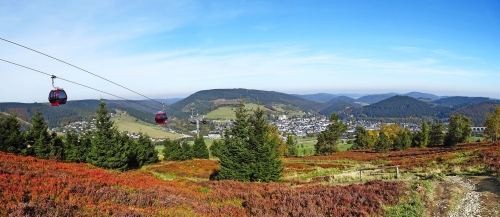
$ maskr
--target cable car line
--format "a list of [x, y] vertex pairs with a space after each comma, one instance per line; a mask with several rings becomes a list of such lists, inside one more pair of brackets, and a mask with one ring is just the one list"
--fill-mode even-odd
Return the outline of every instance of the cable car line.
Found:
[[98, 75], [79, 67], [69, 63], [62, 60], [49, 55], [33, 49], [14, 42], [8, 40], [3, 38], [0, 38], [0, 40], [6, 41], [7, 42], [21, 47], [40, 54], [58, 61], [78, 69], [80, 70], [88, 73], [102, 79], [114, 84], [125, 89], [137, 94], [148, 99], [160, 104], [162, 104], [163, 103], [156, 100], [155, 100], [137, 92], [121, 85], [114, 82]]
[[135, 103], [142, 106], [155, 110], [159, 110], [156, 108], [155, 108], [139, 103], [135, 101], [124, 98], [107, 92], [99, 90], [95, 88], [91, 87], [75, 82], [59, 77], [35, 69], [22, 65], [12, 62], [2, 59], [0, 59], [2, 61], [18, 66], [24, 68], [47, 75], [53, 77], [55, 77], [64, 81], [66, 81], [77, 85], [91, 89], [102, 93], [107, 94], [111, 96], [125, 100], [129, 102]]

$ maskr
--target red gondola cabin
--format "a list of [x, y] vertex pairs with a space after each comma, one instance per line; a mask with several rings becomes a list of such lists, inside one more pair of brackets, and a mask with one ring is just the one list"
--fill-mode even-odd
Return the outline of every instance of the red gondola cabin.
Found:
[[166, 114], [167, 113], [162, 112], [158, 112], [155, 116], [155, 120], [156, 124], [162, 125], [166, 123], [164, 122], [169, 119], [168, 118]]
[[54, 90], [52, 90], [50, 91], [48, 99], [51, 104], [51, 106], [58, 106], [66, 103], [67, 101], [67, 95], [65, 91], [62, 89], [58, 88]]

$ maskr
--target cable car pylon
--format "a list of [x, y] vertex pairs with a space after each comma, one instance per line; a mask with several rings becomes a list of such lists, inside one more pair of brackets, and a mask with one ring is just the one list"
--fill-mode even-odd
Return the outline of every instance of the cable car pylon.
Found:
[[203, 115], [201, 116], [197, 113], [198, 114], [194, 115], [194, 108], [191, 108], [192, 112], [192, 115], [190, 117], [189, 122], [193, 124], [196, 124], [197, 134], [197, 138], [199, 138], [199, 131], [200, 133], [199, 127], [200, 121], [203, 124], [207, 124], [207, 122]]

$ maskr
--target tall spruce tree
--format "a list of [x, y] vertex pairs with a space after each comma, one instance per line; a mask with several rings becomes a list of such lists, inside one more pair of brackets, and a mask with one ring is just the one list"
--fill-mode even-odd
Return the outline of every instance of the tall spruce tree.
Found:
[[329, 155], [334, 152], [338, 152], [339, 150], [337, 145], [340, 140], [342, 135], [346, 132], [347, 128], [345, 124], [341, 122], [337, 114], [333, 113], [330, 118], [330, 123], [325, 131], [321, 132], [315, 145], [315, 149], [316, 155]]
[[107, 108], [105, 106], [106, 104], [102, 99], [97, 110], [96, 126], [96, 130], [91, 132], [92, 134], [90, 151], [87, 156], [87, 162], [95, 166], [110, 169], [118, 169], [123, 170], [127, 169], [128, 156], [127, 149], [123, 143], [117, 130], [115, 127]]
[[24, 141], [24, 136], [21, 130], [21, 125], [17, 119], [15, 115], [10, 115], [5, 118], [0, 118], [0, 151], [4, 152], [8, 152], [18, 154], [22, 153], [26, 148], [25, 139]]
[[182, 159], [182, 151], [183, 151], [179, 140], [174, 140], [166, 139], [163, 143], [164, 148], [163, 150], [164, 160], [175, 161], [181, 161]]
[[82, 160], [80, 151], [81, 145], [78, 135], [72, 130], [68, 130], [64, 138], [64, 143], [66, 147], [65, 152], [66, 157], [66, 161], [73, 162], [85, 162], [85, 159], [83, 159]]
[[183, 161], [186, 160], [192, 160], [194, 155], [193, 150], [193, 148], [188, 142], [184, 141], [181, 144], [182, 150], [180, 159]]
[[412, 135], [408, 128], [406, 128], [404, 129], [399, 131], [393, 145], [395, 150], [406, 150], [410, 148], [411, 147], [412, 139]]
[[31, 150], [26, 151], [29, 155], [33, 154], [35, 157], [40, 158], [49, 159], [51, 150], [51, 145], [50, 141], [52, 140], [48, 132], [47, 124], [45, 122], [41, 112], [37, 108], [34, 115], [32, 119], [32, 125], [31, 129], [27, 131], [26, 136], [26, 141]]
[[194, 158], [205, 159], [209, 159], [209, 152], [205, 143], [203, 136], [201, 136], [194, 139], [193, 152]]
[[214, 140], [212, 144], [209, 149], [210, 151], [211, 156], [214, 157], [219, 157], [221, 142], [217, 141], [219, 140]]
[[283, 169], [278, 154], [278, 141], [270, 133], [269, 125], [264, 117], [264, 112], [260, 107], [255, 110], [253, 115], [250, 115], [241, 100], [239, 106], [235, 109], [236, 118], [231, 129], [226, 130], [224, 137], [223, 143], [220, 147], [220, 170], [214, 178], [219, 180], [226, 179], [251, 182], [262, 181], [260, 182], [280, 181]]

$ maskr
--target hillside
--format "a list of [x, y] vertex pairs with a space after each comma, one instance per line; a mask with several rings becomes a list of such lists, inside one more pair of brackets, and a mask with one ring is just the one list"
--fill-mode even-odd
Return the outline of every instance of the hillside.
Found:
[[[95, 116], [95, 112], [99, 104], [99, 100], [78, 100], [74, 101], [69, 101], [64, 105], [53, 107], [46, 103], [0, 103], [0, 112], [3, 112], [11, 114], [16, 114], [22, 121], [30, 122], [35, 110], [38, 109], [42, 112], [44, 119], [47, 121], [50, 128], [62, 125], [65, 125], [72, 122], [91, 119]], [[107, 103], [107, 107], [112, 111], [116, 109], [126, 110], [130, 115], [144, 121], [153, 123], [154, 119], [153, 112], [150, 113], [126, 106], [132, 104], [139, 105], [129, 102], [123, 104], [123, 100], [118, 101], [114, 100], [109, 101], [105, 100]]]
[[294, 107], [298, 110], [307, 111], [319, 111], [329, 106], [326, 104], [303, 99], [299, 97], [287, 94], [272, 91], [268, 91], [244, 89], [214, 89], [212, 90], [207, 90], [199, 91], [191, 95], [186, 98], [171, 105], [169, 110], [167, 111], [179, 113], [181, 110], [187, 117], [191, 112], [191, 108], [193, 108], [201, 114], [205, 114], [222, 106], [231, 105], [236, 105], [241, 98], [246, 103], [251, 103], [260, 104], [271, 109], [273, 105], [278, 104], [288, 105]]
[[333, 98], [326, 103], [330, 104], [334, 104], [340, 102], [344, 102], [348, 103], [353, 104], [357, 101], [356, 100], [350, 97], [344, 96], [338, 96]]
[[455, 96], [451, 97], [447, 97], [432, 101], [433, 104], [444, 106], [455, 106], [463, 104], [474, 104], [486, 102], [499, 102], [500, 104], [500, 100], [497, 100], [485, 97], [472, 97], [458, 96]]
[[328, 107], [320, 111], [319, 113], [328, 117], [333, 113], [338, 113], [336, 114], [348, 112], [346, 110], [346, 109], [351, 108], [361, 108], [361, 106], [359, 104], [346, 102], [338, 102], [334, 103]]
[[473, 126], [484, 126], [484, 124], [486, 120], [487, 114], [489, 114], [493, 112], [496, 106], [500, 106], [500, 103], [484, 102], [483, 103], [468, 105], [458, 109], [453, 112], [455, 112], [465, 116], [471, 119], [471, 122]]
[[355, 101], [360, 102], [370, 104], [376, 103], [383, 100], [387, 99], [396, 95], [399, 95], [396, 93], [388, 93], [386, 94], [381, 94], [367, 95], [359, 98]]
[[398, 95], [370, 105], [363, 107], [363, 113], [368, 117], [395, 118], [420, 117], [428, 117], [443, 118], [447, 118], [448, 114], [450, 113], [451, 109], [438, 106], [432, 106], [426, 103], [408, 96], [402, 96]]
[[405, 96], [409, 96], [413, 98], [422, 100], [427, 101], [431, 101], [439, 99], [440, 97], [433, 94], [417, 92], [412, 92], [404, 94]]

